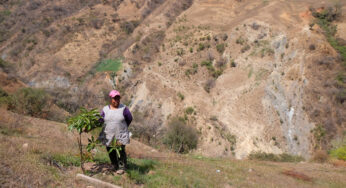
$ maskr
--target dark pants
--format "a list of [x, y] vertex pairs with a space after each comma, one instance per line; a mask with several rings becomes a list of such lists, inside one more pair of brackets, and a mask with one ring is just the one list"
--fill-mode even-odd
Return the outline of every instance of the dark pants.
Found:
[[120, 157], [118, 157], [118, 155], [115, 149], [113, 151], [109, 152], [111, 149], [111, 147], [107, 147], [107, 150], [109, 154], [110, 159], [112, 164], [116, 170], [120, 169], [125, 170], [127, 166], [127, 158], [125, 150], [125, 145], [121, 145], [121, 150], [119, 151], [120, 155]]

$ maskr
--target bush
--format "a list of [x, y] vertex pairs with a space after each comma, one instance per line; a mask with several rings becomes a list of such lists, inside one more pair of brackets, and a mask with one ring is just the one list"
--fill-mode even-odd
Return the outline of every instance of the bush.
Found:
[[203, 43], [199, 43], [199, 45], [197, 51], [203, 51], [205, 49], [205, 45]]
[[197, 131], [193, 128], [185, 124], [185, 122], [177, 118], [175, 118], [169, 123], [167, 131], [165, 135], [163, 143], [169, 147], [169, 148], [175, 152], [182, 153], [187, 153], [189, 150], [194, 149], [197, 147], [198, 138], [197, 133]]
[[5, 97], [9, 96], [8, 95], [6, 91], [4, 91], [1, 87], [0, 89], [0, 98]]
[[13, 95], [9, 96], [8, 105], [8, 109], [10, 110], [18, 113], [30, 115], [36, 117], [42, 117], [42, 115], [46, 112], [45, 110], [48, 106], [48, 97], [47, 93], [43, 90], [41, 89], [27, 88], [23, 88], [19, 90]]
[[326, 134], [326, 129], [320, 124], [319, 124], [313, 129], [312, 130], [316, 143], [316, 148], [317, 146], [321, 147]]
[[122, 23], [121, 23], [120, 27], [121, 27], [123, 31], [127, 34], [131, 34], [139, 24], [139, 21], [127, 21]]
[[248, 45], [246, 45], [242, 48], [241, 49], [241, 53], [243, 53], [247, 51], [251, 48], [250, 45], [246, 44]]
[[162, 121], [158, 115], [156, 116], [150, 116], [151, 113], [156, 114], [155, 111], [151, 111], [147, 109], [144, 109], [140, 111], [137, 109], [135, 109], [132, 114], [133, 114], [133, 118], [134, 120], [129, 128], [133, 135], [131, 136], [134, 138], [138, 138], [139, 141], [146, 144], [153, 146], [157, 146], [157, 144], [161, 136], [159, 130], [162, 124]]
[[236, 67], [236, 64], [234, 60], [232, 60], [231, 63], [231, 67]]
[[0, 71], [2, 69], [4, 72], [9, 73], [12, 68], [12, 65], [10, 64], [6, 61], [1, 58], [0, 59]]
[[236, 44], [244, 45], [243, 44], [245, 43], [245, 39], [243, 39], [240, 35], [240, 37], [236, 39]]
[[183, 56], [184, 54], [184, 49], [180, 48], [178, 48], [177, 51], [177, 55], [179, 56]]
[[215, 80], [213, 79], [208, 80], [205, 84], [204, 89], [204, 90], [209, 93], [211, 89], [215, 86]]
[[194, 108], [192, 107], [188, 107], [185, 109], [185, 113], [190, 115], [194, 112]]
[[225, 48], [225, 44], [223, 42], [222, 44], [218, 44], [216, 47], [217, 51], [221, 54], [224, 52]]
[[344, 146], [337, 148], [333, 150], [331, 150], [330, 155], [333, 157], [337, 158], [337, 159], [346, 161], [346, 147], [344, 144]]
[[304, 160], [304, 158], [300, 156], [288, 155], [290, 154], [285, 153], [277, 155], [272, 153], [259, 152], [256, 152], [252, 153], [247, 157], [251, 160], [272, 161], [277, 162], [299, 162]]
[[322, 150], [319, 150], [315, 152], [312, 159], [314, 159], [312, 160], [318, 162], [322, 163], [327, 161], [328, 159], [328, 155], [326, 151]]
[[328, 41], [333, 48], [339, 52], [344, 62], [344, 66], [346, 66], [346, 46], [340, 43], [336, 40], [335, 35], [337, 30], [337, 26], [331, 23], [335, 20], [336, 20], [341, 17], [341, 10], [340, 5], [336, 4], [335, 7], [330, 7], [320, 12], [318, 12], [314, 9], [313, 8], [311, 9], [312, 15], [316, 18], [315, 21], [324, 31], [324, 33]]
[[181, 100], [182, 101], [183, 101], [185, 97], [184, 96], [183, 94], [179, 92], [178, 95], [178, 96]]

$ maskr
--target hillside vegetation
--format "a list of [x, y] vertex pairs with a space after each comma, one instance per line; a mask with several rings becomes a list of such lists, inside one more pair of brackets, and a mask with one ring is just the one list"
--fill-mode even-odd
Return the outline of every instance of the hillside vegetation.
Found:
[[[345, 151], [346, 123], [345, 93], [346, 5], [343, 1], [294, 0], [290, 1], [270, 0], [259, 1], [245, 0], [35, 0], [0, 0], [0, 108], [4, 113], [1, 117], [1, 138], [5, 144], [1, 146], [2, 173], [11, 179], [9, 186], [18, 179], [22, 187], [27, 181], [36, 186], [54, 185], [69, 186], [85, 186], [71, 179], [78, 171], [78, 147], [70, 142], [74, 133], [66, 133], [66, 120], [79, 112], [81, 107], [88, 109], [100, 109], [109, 102], [108, 93], [111, 89], [118, 89], [122, 96], [121, 102], [128, 106], [134, 117], [130, 129], [135, 144], [130, 146], [131, 166], [126, 177], [107, 176], [107, 157], [103, 150], [88, 155], [90, 167], [96, 164], [98, 170], [94, 176], [127, 187], [143, 184], [150, 187], [156, 185], [182, 187], [186, 185], [201, 186], [217, 184], [223, 187], [288, 185], [301, 187], [320, 186], [343, 187]], [[51, 138], [57, 146], [45, 145]], [[23, 169], [16, 161], [24, 160]], [[14, 157], [5, 160], [7, 152]], [[90, 133], [97, 136], [99, 128]], [[33, 174], [33, 181], [25, 175]], [[28, 149], [24, 148], [23, 143], [29, 143]], [[17, 149], [23, 155], [15, 156]], [[272, 161], [276, 162], [258, 162], [257, 160]], [[23, 173], [23, 177], [12, 174]], [[271, 175], [281, 181], [272, 180]], [[331, 173], [327, 176], [323, 169]], [[216, 174], [207, 173], [209, 169]], [[50, 174], [46, 178], [41, 174]], [[55, 126], [47, 128], [47, 124]], [[258, 182], [254, 186], [250, 182]]]

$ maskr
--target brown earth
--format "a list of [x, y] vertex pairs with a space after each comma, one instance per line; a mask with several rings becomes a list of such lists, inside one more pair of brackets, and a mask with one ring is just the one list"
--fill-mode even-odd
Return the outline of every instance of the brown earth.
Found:
[[[13, 65], [17, 78], [30, 87], [44, 88], [68, 106], [72, 104], [99, 108], [104, 105], [104, 95], [112, 86], [109, 73], [95, 72], [94, 67], [100, 60], [123, 58], [123, 69], [118, 72], [117, 88], [124, 94], [124, 101], [130, 101], [131, 110], [146, 114], [142, 119], [134, 117], [137, 124], [156, 128], [153, 133], [159, 135], [172, 117], [185, 115], [184, 111], [188, 107], [193, 107], [196, 114], [188, 116], [188, 124], [201, 132], [199, 144], [195, 153], [211, 156], [222, 156], [244, 158], [253, 151], [262, 151], [272, 153], [288, 153], [309, 158], [317, 146], [311, 130], [318, 125], [322, 125], [327, 131], [327, 136], [320, 145], [326, 149], [331, 147], [331, 141], [342, 138], [345, 130], [345, 104], [338, 99], [338, 94], [344, 90], [336, 82], [336, 75], [345, 70], [337, 53], [329, 44], [319, 28], [309, 29], [312, 18], [309, 8], [333, 5], [333, 1], [317, 2], [312, 0], [294, 1], [258, 1], [194, 0], [175, 1], [153, 0], [149, 1], [137, 0], [80, 2], [82, 1], [61, 0], [52, 2], [45, 1], [14, 3], [1, 3], [1, 10], [8, 10], [11, 14], [1, 22], [1, 57]], [[214, 68], [222, 72], [218, 77], [200, 64], [210, 59]], [[336, 22], [339, 26], [337, 36], [343, 38], [345, 16]], [[5, 77], [1, 77], [1, 86], [10, 91], [13, 85], [4, 82]], [[236, 144], [229, 141], [225, 135], [233, 135], [236, 139]], [[224, 50], [219, 51], [220, 45], [224, 45]], [[179, 93], [185, 97], [182, 101], [179, 97]], [[341, 7], [344, 13], [345, 5], [341, 3]], [[198, 65], [194, 72], [194, 62]], [[236, 66], [230, 67], [233, 60]]]

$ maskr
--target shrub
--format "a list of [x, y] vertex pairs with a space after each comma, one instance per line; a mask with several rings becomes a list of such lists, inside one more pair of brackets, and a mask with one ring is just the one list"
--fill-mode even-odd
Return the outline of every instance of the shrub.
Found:
[[179, 92], [178, 95], [178, 96], [181, 100], [182, 101], [183, 101], [185, 97], [184, 96], [183, 94]]
[[322, 150], [319, 150], [315, 152], [312, 159], [314, 159], [312, 160], [318, 162], [322, 163], [327, 161], [328, 159], [328, 155], [326, 151]]
[[189, 69], [185, 71], [185, 75], [189, 77], [190, 73], [191, 75], [191, 70]]
[[316, 18], [315, 21], [324, 31], [324, 33], [328, 41], [333, 48], [339, 52], [344, 62], [344, 66], [346, 66], [346, 46], [339, 43], [336, 39], [334, 35], [335, 35], [337, 30], [336, 25], [332, 24], [332, 20], [333, 21], [341, 17], [341, 10], [340, 5], [336, 4], [334, 8], [332, 7], [327, 8], [320, 12], [318, 12], [314, 9], [311, 9], [312, 15]]
[[216, 78], [217, 78], [222, 75], [223, 71], [221, 70], [215, 70], [212, 74], [213, 77]]
[[185, 122], [176, 118], [172, 118], [174, 119], [170, 122], [169, 122], [167, 131], [165, 135], [163, 143], [169, 147], [169, 148], [175, 152], [182, 153], [186, 153], [191, 150], [196, 148], [198, 140], [197, 131], [193, 128], [185, 124]]
[[197, 51], [201, 51], [205, 49], [205, 45], [203, 43], [199, 43], [199, 45]]
[[185, 109], [185, 113], [190, 115], [194, 112], [194, 108], [192, 107], [188, 107]]
[[236, 39], [236, 44], [244, 45], [243, 44], [245, 43], [245, 39], [243, 39], [240, 35], [240, 37]]
[[318, 124], [312, 131], [317, 145], [315, 146], [319, 145], [321, 148], [322, 142], [326, 134], [326, 129], [320, 124]]
[[134, 138], [138, 138], [138, 140], [146, 144], [154, 146], [158, 144], [157, 143], [161, 136], [159, 129], [161, 128], [162, 122], [162, 121], [159, 116], [149, 116], [149, 113], [154, 113], [155, 115], [155, 112], [149, 112], [149, 110], [145, 109], [139, 111], [139, 109], [134, 109], [133, 114], [134, 120], [129, 128], [133, 135], [131, 136]]
[[219, 59], [216, 63], [216, 67], [219, 68], [224, 68], [225, 67], [227, 63], [225, 59], [223, 58]]
[[285, 153], [277, 155], [272, 153], [258, 152], [253, 152], [247, 157], [251, 160], [271, 161], [278, 162], [299, 162], [304, 160], [304, 158], [300, 156], [288, 155], [290, 154]]
[[231, 145], [232, 146], [231, 150], [234, 150], [234, 146], [236, 145], [236, 140], [237, 140], [235, 135], [233, 135], [229, 133], [228, 132], [225, 136], [227, 140]]
[[337, 159], [346, 161], [346, 145], [342, 146], [338, 148], [331, 150], [330, 155], [333, 157], [337, 158]]
[[[101, 29], [104, 24], [104, 19], [96, 18], [95, 18], [91, 20], [90, 23], [93, 28], [97, 29]], [[131, 33], [127, 33], [131, 31], [129, 30], [124, 31], [128, 34], [129, 34]], [[123, 28], [124, 30], [126, 29], [130, 29], [128, 28]], [[135, 24], [133, 29], [136, 27]], [[133, 31], [132, 29], [131, 34]], [[127, 27], [127, 25], [124, 26]]]
[[0, 98], [5, 97], [9, 96], [8, 95], [6, 91], [4, 91], [1, 87], [0, 89]]
[[206, 66], [209, 71], [214, 71], [214, 68], [211, 61], [202, 61], [201, 64], [201, 66]]
[[0, 23], [1, 23], [6, 20], [6, 18], [10, 16], [11, 15], [11, 11], [9, 10], [4, 10], [0, 11]]
[[214, 79], [210, 79], [205, 83], [204, 90], [209, 93], [211, 89], [215, 86], [215, 80]]
[[178, 48], [177, 51], [177, 55], [179, 56], [183, 56], [184, 54], [184, 50], [182, 48]]
[[10, 64], [6, 61], [1, 58], [0, 59], [0, 68], [5, 70], [6, 73], [8, 71], [6, 71], [10, 66]]
[[216, 47], [217, 51], [221, 54], [224, 52], [225, 48], [225, 44], [223, 42], [222, 44], [218, 44]]
[[241, 53], [243, 53], [247, 51], [251, 48], [250, 45], [246, 44], [248, 45], [246, 45], [242, 48], [241, 49]]
[[23, 88], [19, 90], [13, 95], [9, 96], [8, 107], [8, 109], [15, 112], [29, 115], [37, 117], [41, 117], [45, 111], [45, 110], [48, 106], [48, 97], [47, 93], [43, 90], [41, 89], [27, 88]]
[[120, 27], [121, 27], [123, 31], [127, 34], [131, 34], [134, 30], [139, 24], [139, 21], [128, 21], [121, 23]]
[[231, 67], [236, 67], [236, 64], [234, 60], [232, 60], [231, 63]]

